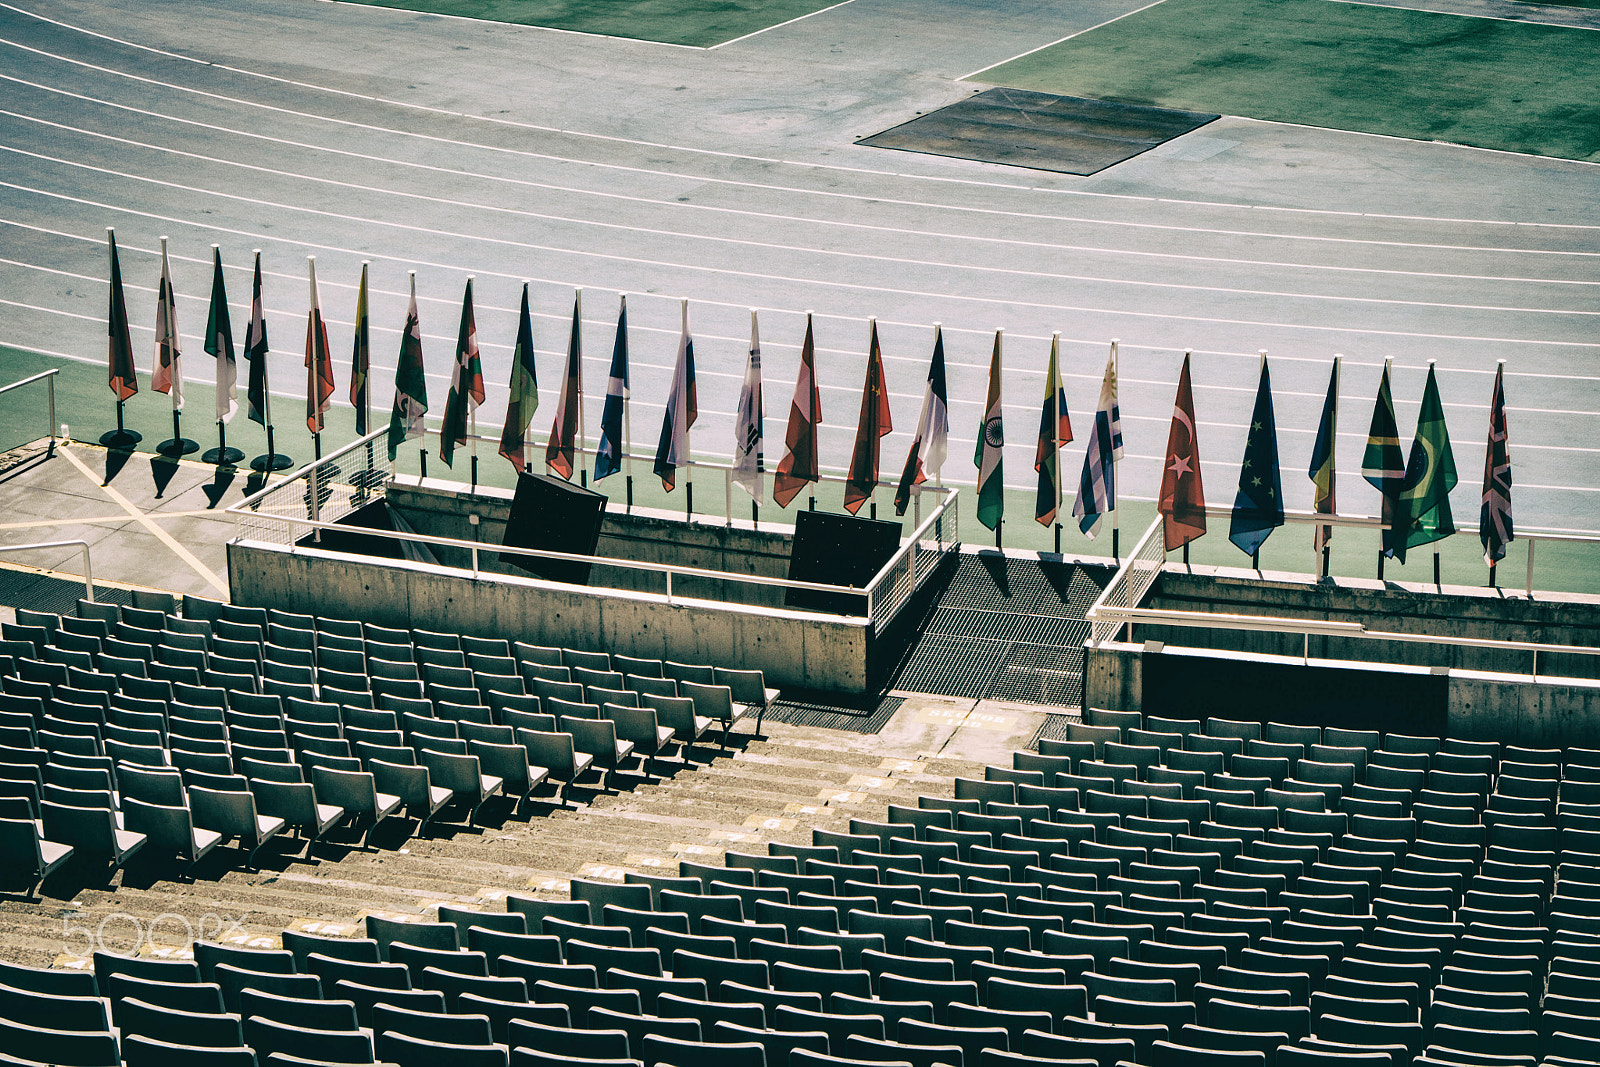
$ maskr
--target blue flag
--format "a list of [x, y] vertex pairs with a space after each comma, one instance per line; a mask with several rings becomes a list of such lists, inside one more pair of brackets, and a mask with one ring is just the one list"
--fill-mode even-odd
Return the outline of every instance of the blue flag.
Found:
[[1231, 518], [1229, 540], [1248, 555], [1254, 555], [1274, 529], [1284, 523], [1280, 468], [1269, 369], [1263, 356], [1258, 389], [1241, 467], [1238, 488]]
[[623, 423], [625, 404], [629, 396], [628, 348], [626, 314], [626, 294], [621, 297], [621, 303], [605, 401], [601, 421], [601, 436], [595, 463], [595, 477], [597, 481], [621, 470], [623, 450]]

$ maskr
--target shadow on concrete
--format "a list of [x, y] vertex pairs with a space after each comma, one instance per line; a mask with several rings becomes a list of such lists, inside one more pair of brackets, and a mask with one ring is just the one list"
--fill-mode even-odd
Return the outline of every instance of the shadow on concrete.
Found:
[[236, 474], [236, 468], [226, 465], [219, 465], [212, 481], [201, 487], [208, 500], [208, 509], [216, 509], [233, 482]]
[[109, 485], [121, 472], [132, 458], [135, 453], [131, 450], [112, 449], [106, 452], [106, 461], [105, 476], [102, 485]]
[[152, 479], [156, 490], [155, 499], [161, 499], [166, 489], [179, 469], [177, 460], [159, 455], [153, 455], [150, 461]]

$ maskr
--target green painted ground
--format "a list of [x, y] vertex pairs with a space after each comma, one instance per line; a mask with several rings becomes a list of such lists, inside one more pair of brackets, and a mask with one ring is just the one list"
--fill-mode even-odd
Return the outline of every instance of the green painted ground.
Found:
[[831, 6], [838, 0], [348, 0], [376, 6], [575, 31], [698, 47], [713, 46]]
[[1311, 0], [1167, 0], [1154, 7], [983, 73], [981, 80], [1019, 88], [1427, 140], [1581, 160], [1600, 160], [1600, 32]]
[[[57, 423], [69, 423], [72, 438], [90, 443], [115, 426], [115, 409], [103, 366], [57, 359], [0, 346], [0, 383], [15, 381], [55, 366], [60, 371], [56, 380]], [[1452, 501], [1460, 533], [1441, 542], [1444, 583], [1478, 587], [1488, 583], [1476, 531], [1478, 513], [1476, 484], [1466, 471]], [[1583, 545], [1544, 544], [1536, 551], [1536, 588], [1600, 595], [1600, 553]], [[0, 396], [0, 451], [34, 440], [47, 432], [43, 383]], [[1013, 487], [1005, 495], [1004, 547], [1048, 551], [1055, 548], [1054, 531], [1033, 522], [1033, 491]], [[141, 368], [141, 391], [125, 406], [125, 425], [145, 436], [138, 449], [148, 452], [171, 435], [171, 410], [166, 395], [151, 392]], [[1110, 556], [1109, 522], [1095, 541], [1080, 535], [1070, 512], [1083, 451], [1070, 444], [1061, 459], [1068, 483], [1062, 513], [1062, 550], [1069, 555]], [[1308, 527], [1291, 525], [1275, 532], [1262, 549], [1261, 565], [1265, 569], [1308, 574], [1313, 567]], [[1336, 575], [1375, 578], [1377, 535], [1348, 529], [1335, 535], [1332, 569]], [[277, 447], [302, 464], [312, 456], [312, 442], [303, 420], [303, 401], [274, 396]], [[207, 449], [216, 445], [213, 390], [207, 385], [191, 381], [186, 388], [185, 435]], [[1248, 566], [1248, 559], [1227, 540], [1228, 519], [1212, 518], [1210, 532], [1191, 546], [1191, 561], [1197, 565]], [[637, 506], [676, 510], [686, 507], [683, 486], [668, 495], [645, 460], [635, 460], [632, 469], [634, 498]], [[723, 472], [701, 470], [695, 480], [696, 513], [724, 516], [727, 508]], [[330, 410], [322, 441], [325, 455], [355, 439], [353, 410], [340, 401]], [[1121, 508], [1121, 550], [1128, 553], [1156, 515], [1153, 503], [1134, 503]], [[490, 443], [479, 445], [479, 483], [512, 489], [515, 473]], [[228, 442], [253, 457], [266, 451], [265, 431], [241, 413], [230, 424]], [[1432, 582], [1432, 553], [1420, 548], [1406, 567], [1388, 561], [1386, 579], [1411, 583]], [[1340, 494], [1355, 510], [1376, 510], [1377, 498], [1355, 473], [1341, 473]], [[1521, 589], [1526, 570], [1526, 542], [1517, 542], [1502, 565], [1501, 584]], [[995, 537], [973, 518], [969, 487], [960, 519], [964, 542], [992, 546]], [[595, 485], [618, 511], [627, 503], [626, 471]], [[541, 446], [529, 454], [538, 460], [553, 411], [553, 394], [547, 393], [531, 431]], [[428, 458], [429, 475], [467, 481], [470, 461], [458, 453], [454, 475], [432, 453]], [[842, 486], [830, 483], [817, 491], [817, 508], [836, 512], [842, 508]], [[419, 442], [402, 447], [397, 466], [401, 473], [419, 473]], [[374, 395], [375, 419], [386, 425], [391, 388], [380, 382]], [[945, 473], [967, 481], [976, 476], [955, 449]], [[893, 518], [893, 486], [884, 486], [877, 493], [880, 518]], [[881, 464], [886, 477], [897, 477], [904, 453], [886, 450]], [[1231, 502], [1234, 485], [1208, 485], [1211, 504]], [[793, 512], [780, 514], [770, 500], [762, 507], [761, 518], [790, 525]], [[734, 519], [750, 518], [750, 499], [734, 489]], [[654, 430], [636, 426], [635, 452], [647, 452]], [[769, 416], [768, 433], [781, 432], [781, 423]], [[494, 437], [498, 427], [479, 426], [480, 433]], [[435, 397], [434, 410], [442, 413], [443, 397]], [[793, 506], [806, 507], [808, 498], [802, 494]], [[438, 442], [427, 439], [430, 454]]]

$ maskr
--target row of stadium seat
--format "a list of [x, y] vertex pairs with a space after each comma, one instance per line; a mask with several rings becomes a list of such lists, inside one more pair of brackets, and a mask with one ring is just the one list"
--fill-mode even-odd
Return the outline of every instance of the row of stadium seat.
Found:
[[[330, 939], [286, 930], [278, 953], [195, 944], [195, 964], [96, 958], [96, 974], [132, 965], [145, 980], [210, 978], [216, 1041], [248, 1034], [265, 1057], [302, 1052], [322, 1062], [392, 1062], [543, 1063], [587, 1057], [662, 1063], [1051, 1062], [1230, 1065], [1580, 1063], [1600, 1055], [1600, 935], [1552, 921], [1566, 909], [1581, 919], [1600, 898], [1600, 856], [1560, 846], [1545, 851], [1490, 841], [1484, 823], [1397, 822], [1402, 816], [1242, 802], [1256, 789], [1220, 788], [1231, 800], [1139, 794], [1149, 776], [1090, 780], [1107, 791], [1011, 778], [1042, 773], [1020, 752], [982, 779], [956, 779], [954, 797], [921, 796], [916, 807], [890, 805], [885, 822], [850, 820], [847, 833], [815, 828], [810, 846], [772, 842], [766, 855], [729, 852], [720, 866], [683, 861], [677, 876], [629, 872], [622, 885], [574, 879], [568, 901], [509, 896], [505, 913], [441, 907], [438, 922], [401, 923], [369, 915], [366, 939]], [[140, 987], [147, 997], [122, 1045], [136, 1056], [180, 1034], [176, 993]], [[1226, 819], [1229, 807], [1272, 814], [1272, 826], [1198, 818], [1090, 810], [1095, 796], [1201, 805]], [[1405, 827], [1468, 827], [1468, 840], [1369, 836]], [[1385, 746], [1375, 741], [1351, 789], [1385, 764]], [[298, 1033], [269, 1017], [303, 1001]], [[1581, 753], [1555, 774], [1592, 767]], [[1404, 806], [1402, 798], [1351, 798]]]
[[603, 788], [612, 788], [614, 772], [638, 758], [647, 778], [673, 743], [687, 759], [692, 746], [719, 724], [723, 752], [734, 724], [755, 711], [757, 732], [772, 697], [759, 673], [420, 631], [401, 630], [188, 599], [183, 617], [153, 609], [80, 601], [78, 617], [19, 610], [0, 638], [0, 870], [30, 888], [79, 852], [120, 864], [146, 846], [185, 858], [185, 875], [223, 840], [237, 840], [247, 866], [263, 844], [290, 828], [306, 837], [308, 853], [320, 836], [344, 822], [362, 826], [364, 846], [374, 826], [403, 809], [421, 831], [450, 804], [460, 804], [471, 822], [487, 799], [500, 792], [522, 805], [546, 782], [558, 785], [554, 800], [561, 805], [572, 782], [595, 768], [604, 771]]

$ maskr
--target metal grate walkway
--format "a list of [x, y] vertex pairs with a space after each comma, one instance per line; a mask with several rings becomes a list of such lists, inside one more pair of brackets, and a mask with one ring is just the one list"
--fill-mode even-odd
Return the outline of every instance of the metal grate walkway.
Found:
[[1089, 633], [1084, 616], [1114, 572], [1112, 568], [982, 555], [963, 555], [952, 576], [891, 681], [891, 689], [972, 699], [992, 699], [1076, 708], [1081, 700], [1082, 643]]

